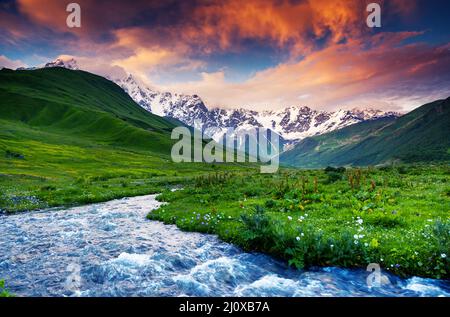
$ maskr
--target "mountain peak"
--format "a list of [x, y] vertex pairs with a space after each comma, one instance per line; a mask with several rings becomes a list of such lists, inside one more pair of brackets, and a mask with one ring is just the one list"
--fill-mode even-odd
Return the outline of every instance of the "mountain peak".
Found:
[[60, 67], [69, 69], [74, 70], [78, 70], [79, 68], [77, 62], [74, 58], [66, 58], [60, 57], [51, 62], [45, 64], [44, 68]]

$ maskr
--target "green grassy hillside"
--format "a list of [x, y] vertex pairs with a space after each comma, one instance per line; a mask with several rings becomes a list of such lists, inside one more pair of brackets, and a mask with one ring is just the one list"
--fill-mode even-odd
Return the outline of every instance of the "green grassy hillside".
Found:
[[0, 70], [0, 209], [9, 212], [56, 206], [88, 203], [160, 191], [170, 185], [183, 183], [185, 179], [201, 173], [238, 167], [224, 164], [220, 165], [196, 163], [176, 164], [170, 160], [170, 151], [174, 140], [170, 140], [170, 133], [175, 123], [151, 114], [139, 107], [120, 87], [101, 77], [82, 71], [73, 71], [61, 68], [27, 71]]
[[80, 137], [86, 137], [105, 144], [139, 148], [164, 153], [170, 153], [170, 131], [175, 125], [160, 117], [151, 114], [140, 107], [118, 86], [102, 77], [81, 71], [73, 71], [61, 68], [54, 68], [31, 71], [14, 71], [4, 70], [0, 71], [0, 97], [2, 101], [0, 111], [0, 119], [23, 123], [35, 129]]
[[427, 104], [397, 119], [388, 118], [360, 123], [322, 135], [304, 139], [291, 150], [281, 155], [281, 162], [288, 165], [308, 168], [323, 167], [329, 165], [341, 166], [346, 165], [364, 166], [396, 161], [400, 161], [408, 163], [417, 162], [450, 161], [450, 98]]

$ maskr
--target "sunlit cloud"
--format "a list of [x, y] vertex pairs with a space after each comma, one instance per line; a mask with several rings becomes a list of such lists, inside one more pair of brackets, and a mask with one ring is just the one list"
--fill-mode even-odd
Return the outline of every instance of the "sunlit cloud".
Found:
[[3, 68], [15, 69], [20, 67], [24, 67], [28, 66], [26, 64], [19, 60], [11, 60], [5, 56], [4, 55], [0, 55], [0, 69]]
[[[2, 46], [20, 51], [25, 47], [32, 54], [54, 58], [62, 54], [75, 57], [83, 69], [108, 77], [119, 77], [131, 72], [149, 85], [159, 89], [200, 95], [209, 106], [238, 107], [269, 109], [301, 104], [317, 108], [331, 109], [356, 106], [366, 106], [395, 109], [408, 109], [435, 98], [445, 97], [449, 92], [450, 73], [449, 44], [420, 42], [419, 37], [433, 33], [431, 29], [414, 27], [414, 20], [419, 13], [418, 4], [421, 0], [379, 0], [383, 11], [383, 28], [374, 31], [365, 25], [367, 0], [298, 0], [238, 0], [158, 1], [138, 0], [128, 3], [117, 0], [78, 0], [82, 10], [82, 27], [71, 29], [66, 26], [66, 2], [54, 0], [17, 0], [9, 3], [15, 7], [0, 11], [0, 26]], [[234, 80], [230, 80], [230, 73], [240, 73], [248, 58], [260, 50], [267, 50], [271, 60], [270, 64], [255, 68]], [[20, 57], [4, 54], [5, 62], [19, 64], [26, 52], [22, 52]], [[242, 59], [231, 65], [227, 64], [227, 53]]]
[[[201, 80], [171, 85], [166, 85], [166, 89], [198, 94], [204, 97], [210, 105], [223, 106], [239, 106], [264, 110], [273, 107], [282, 107], [301, 104], [306, 104], [316, 108], [331, 109], [338, 107], [373, 107], [402, 109], [418, 106], [431, 98], [441, 98], [450, 95], [450, 56], [449, 51], [450, 45], [431, 47], [424, 44], [414, 44], [402, 46], [394, 46], [400, 41], [416, 34], [416, 33], [399, 34], [383, 35], [389, 45], [379, 44], [369, 50], [365, 49], [366, 43], [352, 42], [330, 46], [323, 50], [312, 53], [297, 63], [284, 63], [258, 73], [243, 83], [230, 83], [225, 81], [224, 73], [203, 74]], [[380, 42], [378, 38], [374, 36], [374, 43]]]

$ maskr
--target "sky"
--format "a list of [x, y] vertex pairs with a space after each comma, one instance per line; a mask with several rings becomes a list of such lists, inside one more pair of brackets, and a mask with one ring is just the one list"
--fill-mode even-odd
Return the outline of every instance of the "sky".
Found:
[[[444, 0], [197, 0], [132, 0], [0, 0], [0, 66], [11, 68], [37, 66], [58, 58], [75, 58], [82, 69], [115, 79], [130, 73], [150, 87], [158, 90], [200, 95], [208, 107], [243, 108], [258, 110], [273, 110], [291, 106], [308, 106], [314, 109], [327, 110], [354, 108], [374, 108], [397, 111], [409, 111], [425, 103], [450, 96], [450, 1]], [[381, 28], [369, 28], [366, 23], [367, 13], [366, 8], [371, 1], [381, 5]], [[67, 16], [66, 7], [72, 1], [81, 6], [81, 28], [69, 28], [66, 22]]]

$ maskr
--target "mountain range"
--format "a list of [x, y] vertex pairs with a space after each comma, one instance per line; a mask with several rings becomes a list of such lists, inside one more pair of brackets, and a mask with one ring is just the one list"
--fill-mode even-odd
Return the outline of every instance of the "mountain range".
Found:
[[[173, 112], [164, 117], [152, 113], [141, 104], [137, 104], [123, 88], [106, 78], [73, 68], [49, 66], [41, 69], [15, 71], [7, 69], [0, 70], [0, 93], [2, 104], [0, 108], [1, 134], [3, 139], [27, 140], [20, 153], [35, 147], [39, 143], [58, 144], [62, 142], [71, 147], [83, 145], [87, 148], [94, 149], [105, 146], [111, 149], [127, 148], [131, 151], [144, 151], [152, 153], [151, 157], [168, 157], [174, 141], [170, 139], [170, 131], [180, 123], [176, 118], [185, 115], [187, 124], [188, 109], [192, 110], [191, 117], [202, 118], [202, 114], [207, 115], [218, 131], [227, 123], [242, 129], [260, 125], [263, 116], [259, 113], [246, 110], [208, 110], [199, 97], [155, 92], [157, 98], [167, 97], [166, 101], [172, 98], [186, 101], [179, 106], [160, 100], [153, 111], [159, 114], [165, 113], [163, 105], [169, 105]], [[380, 164], [398, 161], [405, 162], [419, 162], [450, 161], [450, 97], [424, 105], [400, 117], [393, 115], [377, 116], [375, 110], [370, 117], [365, 117], [365, 112], [354, 111], [353, 115], [346, 114], [347, 120], [361, 120], [356, 123], [328, 132], [303, 138], [291, 149], [281, 154], [280, 162], [285, 165], [308, 168], [317, 168], [331, 165], [335, 166], [352, 165], [359, 166]], [[294, 118], [309, 118], [307, 122], [318, 122], [331, 120], [325, 114], [306, 108], [291, 107], [283, 110]], [[196, 112], [197, 109], [207, 109], [203, 112]], [[336, 111], [336, 117], [341, 118], [337, 114], [346, 112]], [[281, 122], [284, 129], [289, 127]]]
[[[117, 84], [138, 104], [146, 110], [159, 116], [176, 119], [189, 126], [199, 129], [207, 129], [207, 135], [217, 141], [221, 140], [228, 128], [233, 128], [237, 133], [244, 132], [251, 128], [267, 128], [278, 134], [281, 138], [281, 142], [288, 148], [304, 138], [329, 132], [360, 122], [388, 117], [392, 119], [401, 115], [395, 112], [385, 112], [380, 110], [370, 109], [359, 110], [355, 109], [330, 112], [315, 110], [305, 106], [293, 106], [278, 110], [264, 111], [260, 112], [241, 108], [235, 109], [208, 108], [199, 96], [157, 91], [139, 83], [130, 73], [123, 78], [108, 78]], [[79, 69], [75, 59], [57, 59], [54, 61], [46, 64], [45, 67], [62, 67], [70, 69]]]

